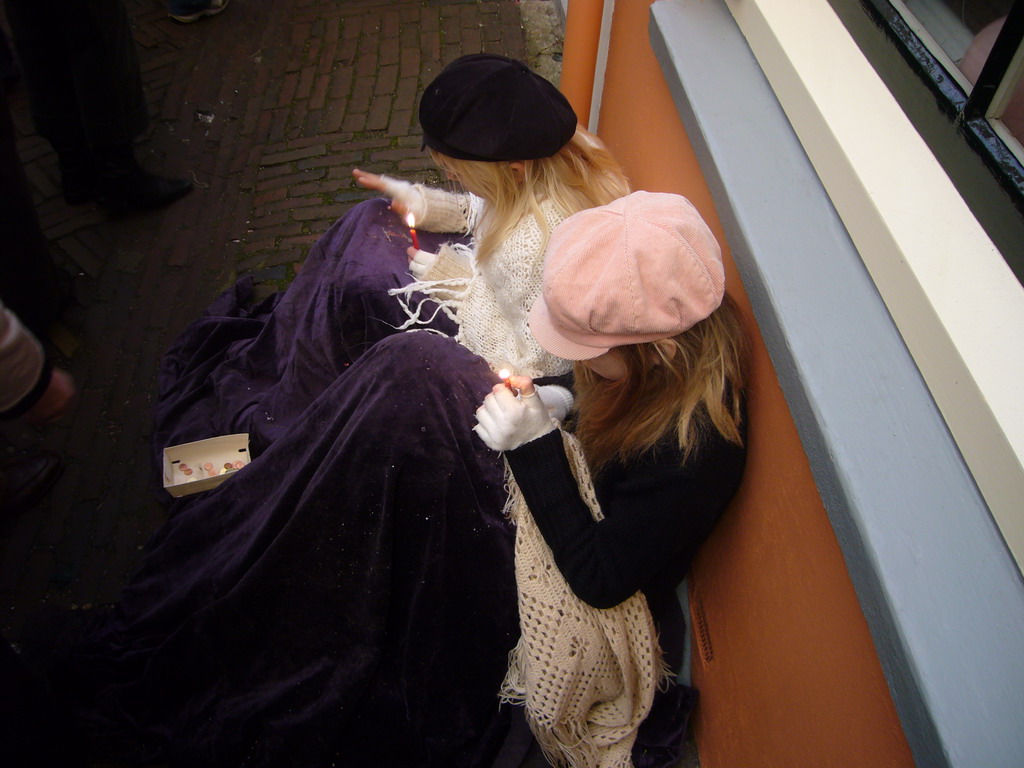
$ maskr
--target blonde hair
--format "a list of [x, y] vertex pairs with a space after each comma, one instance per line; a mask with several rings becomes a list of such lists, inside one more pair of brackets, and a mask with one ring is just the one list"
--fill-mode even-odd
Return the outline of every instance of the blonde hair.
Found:
[[476, 258], [483, 261], [490, 257], [521, 220], [529, 214], [533, 215], [541, 228], [545, 241], [549, 235], [546, 219], [540, 208], [541, 201], [549, 200], [564, 217], [585, 209], [606, 204], [630, 192], [629, 184], [620, 166], [596, 136], [579, 127], [572, 139], [552, 157], [522, 161], [524, 168], [521, 179], [514, 173], [509, 162], [495, 162], [460, 160], [430, 149], [434, 162], [467, 189], [485, 200], [487, 204], [481, 235], [476, 244]]
[[702, 439], [713, 428], [729, 442], [742, 445], [742, 394], [746, 379], [746, 342], [736, 306], [726, 295], [721, 306], [708, 317], [682, 333], [665, 340], [617, 347], [626, 365], [626, 375], [619, 381], [604, 380], [580, 362], [575, 365], [578, 414], [576, 433], [592, 470], [596, 470], [615, 459], [626, 464], [673, 432], [685, 462], [699, 447]]

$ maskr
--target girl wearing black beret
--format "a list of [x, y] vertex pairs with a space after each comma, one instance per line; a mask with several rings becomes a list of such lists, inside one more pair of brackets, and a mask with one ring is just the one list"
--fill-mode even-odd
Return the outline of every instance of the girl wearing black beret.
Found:
[[564, 375], [572, 365], [544, 350], [533, 340], [527, 326], [527, 314], [540, 292], [544, 250], [551, 229], [574, 212], [608, 203], [630, 192], [620, 167], [596, 137], [579, 127], [572, 107], [556, 87], [520, 62], [493, 54], [476, 54], [453, 60], [425, 90], [418, 110], [425, 142], [436, 165], [465, 191], [458, 194], [356, 170], [352, 174], [361, 186], [380, 191], [392, 199], [391, 207], [403, 216], [411, 212], [418, 228], [435, 232], [470, 233], [473, 247], [445, 244], [435, 253], [409, 247], [410, 270], [418, 281], [395, 292], [408, 310], [407, 328], [425, 321], [421, 293], [438, 302], [444, 312], [459, 324], [455, 339], [484, 358], [495, 372], [503, 369], [536, 377]]

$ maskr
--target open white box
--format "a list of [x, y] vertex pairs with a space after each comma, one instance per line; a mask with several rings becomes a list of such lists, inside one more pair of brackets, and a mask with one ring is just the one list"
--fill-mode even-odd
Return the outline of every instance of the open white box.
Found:
[[[166, 447], [163, 452], [163, 487], [173, 496], [178, 497], [208, 490], [217, 486], [237, 470], [220, 474], [225, 464], [241, 461], [244, 466], [250, 464], [249, 443], [249, 433], [239, 433], [219, 436], [197, 441]], [[180, 463], [185, 463], [194, 470], [192, 477], [198, 478], [191, 481], [179, 468]], [[217, 474], [210, 476], [202, 469], [208, 462]]]

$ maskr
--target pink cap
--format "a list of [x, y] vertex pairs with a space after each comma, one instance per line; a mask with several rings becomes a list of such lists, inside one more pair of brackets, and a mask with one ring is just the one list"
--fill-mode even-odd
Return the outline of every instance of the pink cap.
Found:
[[720, 246], [694, 206], [680, 195], [638, 191], [598, 208], [587, 209], [570, 216], [553, 231], [547, 248], [542, 293], [530, 313], [530, 328], [539, 345], [552, 354], [570, 360], [590, 360], [617, 346], [653, 341], [677, 335], [710, 315], [720, 304], [724, 294], [724, 274]]

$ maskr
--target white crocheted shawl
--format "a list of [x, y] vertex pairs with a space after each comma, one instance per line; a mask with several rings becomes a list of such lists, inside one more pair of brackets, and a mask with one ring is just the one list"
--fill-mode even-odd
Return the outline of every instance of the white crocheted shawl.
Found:
[[[541, 292], [545, 240], [543, 230], [533, 215], [521, 221], [484, 264], [478, 264], [471, 249], [457, 245], [443, 247], [440, 264], [422, 280], [392, 292], [402, 303], [409, 318], [402, 330], [431, 321], [437, 311], [443, 311], [460, 325], [455, 339], [485, 359], [494, 371], [504, 368], [535, 378], [568, 373], [572, 363], [547, 353], [534, 339], [528, 328], [528, 313]], [[420, 187], [427, 210], [421, 227], [435, 231], [472, 231], [487, 224], [480, 224], [486, 218], [482, 199], [466, 194], [457, 195], [440, 190]], [[545, 201], [541, 205], [549, 233], [564, 218], [552, 203]], [[417, 303], [416, 293], [427, 296], [434, 301]], [[460, 259], [464, 265], [461, 271], [456, 266]]]
[[[515, 558], [521, 638], [510, 655], [509, 669], [502, 689], [501, 700], [524, 705], [529, 725], [550, 763], [575, 768], [629, 768], [637, 729], [650, 710], [656, 688], [668, 676], [645, 597], [639, 592], [611, 609], [597, 609], [577, 598], [561, 575], [510, 471], [508, 512], [516, 526]], [[596, 520], [603, 519], [577, 439], [563, 432], [564, 446], [582, 495]]]

